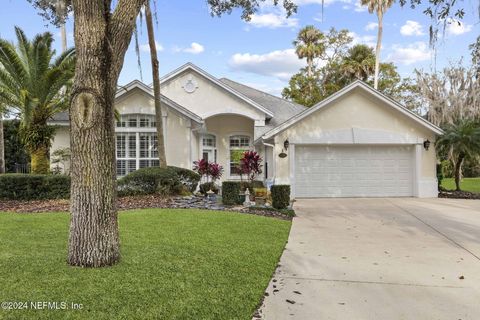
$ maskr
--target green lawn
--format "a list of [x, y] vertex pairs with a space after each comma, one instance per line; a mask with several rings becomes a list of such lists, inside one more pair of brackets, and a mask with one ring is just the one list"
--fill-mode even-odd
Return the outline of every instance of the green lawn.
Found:
[[119, 215], [122, 260], [120, 264], [109, 268], [95, 269], [72, 268], [66, 265], [66, 257], [69, 216], [64, 213], [54, 213], [30, 215], [0, 213], [0, 302], [8, 301], [25, 302], [36, 301], [78, 303], [84, 307], [80, 310], [32, 310], [29, 304], [29, 310], [0, 311], [0, 319], [250, 319], [261, 298], [278, 261], [288, 237], [291, 222], [251, 215], [197, 210], [170, 210], [151, 209], [124, 212]]
[[[480, 177], [476, 177], [478, 178], [465, 178], [461, 180], [460, 185], [460, 186], [463, 191], [467, 191], [480, 193]], [[442, 180], [442, 186], [446, 189], [451, 190], [455, 190], [455, 183], [453, 178], [446, 178]]]

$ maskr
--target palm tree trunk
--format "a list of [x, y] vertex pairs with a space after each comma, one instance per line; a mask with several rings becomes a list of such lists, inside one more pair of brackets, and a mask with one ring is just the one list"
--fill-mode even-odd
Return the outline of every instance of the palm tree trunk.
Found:
[[65, 23], [60, 26], [61, 31], [62, 47], [62, 52], [65, 52], [67, 49], [67, 38], [66, 27], [66, 23]]
[[156, 118], [156, 123], [158, 146], [157, 145], [159, 161], [159, 166], [163, 168], [167, 167], [163, 129], [162, 113], [161, 108], [160, 77], [159, 79], [159, 64], [157, 55], [157, 51], [154, 34], [153, 22], [152, 15], [150, 7], [150, 2], [149, 0], [145, 2], [145, 16], [147, 28], [149, 45], [150, 49], [152, 70], [152, 74], [154, 93], [155, 114]]
[[381, 10], [377, 10], [378, 20], [378, 27], [377, 42], [375, 54], [375, 68], [374, 85], [374, 89], [378, 89], [379, 68], [380, 62], [380, 55], [382, 38], [383, 30], [383, 14]]
[[3, 120], [3, 116], [4, 115], [0, 114], [0, 174], [6, 173], [5, 172], [5, 163], [4, 144], [4, 133]]
[[31, 173], [34, 174], [48, 174], [50, 170], [49, 155], [49, 151], [48, 147], [44, 146], [40, 146], [34, 150], [32, 150], [30, 154], [31, 158]]
[[456, 191], [461, 191], [460, 185], [461, 173], [461, 167], [463, 163], [465, 156], [462, 152], [459, 156], [455, 165], [455, 179]]
[[307, 57], [307, 75], [310, 79], [312, 76], [312, 68], [313, 60], [309, 57]]

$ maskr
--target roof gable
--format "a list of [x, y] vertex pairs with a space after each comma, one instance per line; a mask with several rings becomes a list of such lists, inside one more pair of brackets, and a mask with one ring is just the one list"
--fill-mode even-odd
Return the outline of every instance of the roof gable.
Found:
[[269, 118], [274, 117], [274, 114], [269, 110], [260, 104], [238, 91], [224, 83], [197, 66], [189, 62], [167, 74], [159, 80], [162, 85], [170, 81], [175, 78], [179, 75], [186, 71], [192, 71], [206, 79], [218, 87], [243, 101], [254, 108], [262, 112]]
[[383, 102], [382, 105], [389, 107], [396, 110], [421, 126], [437, 134], [442, 134], [443, 132], [440, 128], [431, 123], [380, 92], [372, 88], [364, 82], [357, 80], [339, 91], [299, 114], [284, 122], [275, 128], [265, 133], [262, 138], [265, 139], [269, 139], [304, 119], [313, 113], [320, 111], [356, 89], [360, 89], [367, 93], [367, 94], [376, 98]]
[[[120, 86], [117, 90], [116, 97], [114, 98], [119, 99], [128, 94], [134, 89], [138, 89], [146, 93], [152, 98], [154, 98], [154, 94], [153, 89], [149, 86], [138, 80], [134, 80], [124, 86]], [[172, 108], [180, 113], [185, 116], [199, 123], [203, 122], [202, 118], [189, 110], [163, 95], [161, 95], [161, 103], [166, 105]]]

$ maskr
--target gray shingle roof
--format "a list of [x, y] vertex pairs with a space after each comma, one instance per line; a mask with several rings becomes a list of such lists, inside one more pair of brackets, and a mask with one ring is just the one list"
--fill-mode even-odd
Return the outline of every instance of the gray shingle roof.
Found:
[[288, 120], [294, 116], [304, 111], [306, 107], [267, 93], [242, 84], [226, 78], [221, 78], [220, 81], [225, 84], [231, 87], [235, 90], [246, 96], [250, 99], [261, 105], [273, 113], [274, 117], [267, 122], [265, 127], [256, 127], [257, 134], [257, 138], [280, 124]]

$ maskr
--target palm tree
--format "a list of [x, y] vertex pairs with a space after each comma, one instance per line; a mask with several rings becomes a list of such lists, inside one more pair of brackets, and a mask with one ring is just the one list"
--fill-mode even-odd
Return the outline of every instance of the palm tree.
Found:
[[343, 63], [341, 66], [343, 76], [346, 80], [347, 84], [355, 79], [359, 79], [363, 81], [367, 82], [370, 77], [374, 71], [374, 67], [375, 59], [372, 48], [362, 44], [359, 44], [354, 46], [348, 50], [348, 54], [345, 58]]
[[31, 167], [32, 173], [47, 173], [49, 169], [49, 150], [54, 132], [54, 128], [47, 125], [47, 121], [55, 114], [66, 109], [69, 101], [68, 94], [65, 89], [73, 79], [75, 64], [75, 58], [74, 49], [67, 50], [53, 60], [56, 51], [52, 49], [53, 35], [49, 33], [38, 34], [31, 42], [21, 29], [16, 27], [17, 46], [3, 39], [0, 39], [0, 103], [19, 113], [21, 121], [20, 135], [31, 157]]
[[296, 48], [296, 53], [300, 59], [306, 58], [307, 62], [307, 76], [312, 78], [313, 72], [313, 67], [314, 59], [318, 57], [323, 54], [325, 50], [325, 46], [322, 40], [324, 39], [324, 34], [319, 30], [312, 25], [308, 25], [300, 30], [297, 36], [297, 39], [292, 43]]
[[454, 124], [450, 124], [446, 126], [444, 135], [440, 136], [436, 142], [437, 151], [440, 156], [447, 157], [452, 162], [454, 170], [456, 188], [457, 192], [461, 190], [460, 185], [461, 169], [463, 162], [466, 157], [474, 158], [480, 155], [480, 123], [470, 120], [462, 120]]
[[383, 17], [388, 8], [392, 6], [395, 0], [361, 0], [361, 5], [367, 5], [369, 13], [376, 12], [378, 20], [378, 26], [377, 41], [375, 53], [375, 69], [374, 88], [378, 90], [378, 77], [380, 66], [380, 54], [382, 38], [383, 30]]

